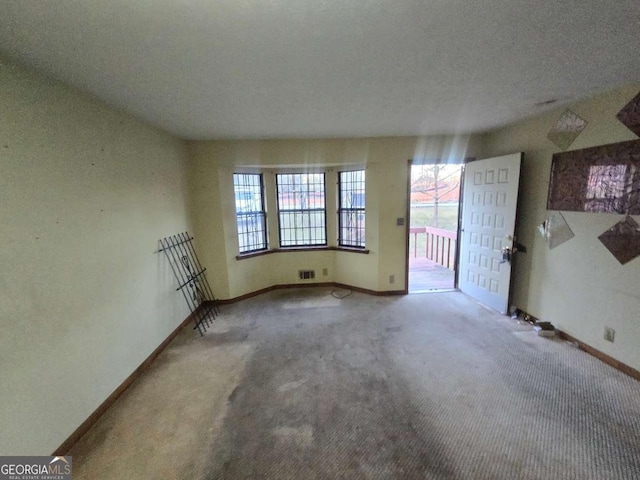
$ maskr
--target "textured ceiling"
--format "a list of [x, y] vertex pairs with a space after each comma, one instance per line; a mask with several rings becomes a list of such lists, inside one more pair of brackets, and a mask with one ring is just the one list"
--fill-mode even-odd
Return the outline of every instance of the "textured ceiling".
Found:
[[554, 98], [564, 103], [640, 79], [640, 0], [553, 0], [369, 0], [84, 0], [80, 1], [0, 0], [0, 53], [63, 80], [176, 135], [190, 139], [413, 135], [472, 132], [503, 125], [542, 111], [535, 103]]

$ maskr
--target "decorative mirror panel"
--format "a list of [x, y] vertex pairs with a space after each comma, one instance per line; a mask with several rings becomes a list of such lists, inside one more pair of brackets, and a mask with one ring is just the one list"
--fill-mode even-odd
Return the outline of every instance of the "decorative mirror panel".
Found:
[[640, 139], [584, 149], [558, 153], [553, 155], [547, 206], [548, 210], [598, 212], [640, 215]]

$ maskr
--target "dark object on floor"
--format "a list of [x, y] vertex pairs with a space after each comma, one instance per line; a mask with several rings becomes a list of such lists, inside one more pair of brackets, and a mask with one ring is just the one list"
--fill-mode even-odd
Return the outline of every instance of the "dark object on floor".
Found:
[[536, 321], [534, 325], [534, 330], [537, 332], [538, 336], [543, 336], [550, 337], [555, 336], [555, 328], [550, 322], [542, 321]]
[[194, 329], [197, 329], [202, 336], [211, 325], [216, 314], [220, 313], [217, 303], [206, 276], [206, 270], [200, 263], [192, 243], [194, 238], [185, 232], [159, 240], [160, 247], [158, 252], [164, 252], [178, 284], [177, 290], [182, 292], [195, 323]]

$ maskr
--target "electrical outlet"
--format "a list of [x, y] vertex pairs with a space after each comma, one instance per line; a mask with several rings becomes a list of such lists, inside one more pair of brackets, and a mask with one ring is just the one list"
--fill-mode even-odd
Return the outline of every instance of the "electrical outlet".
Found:
[[395, 275], [390, 275], [389, 278], [389, 282], [390, 284], [394, 284], [395, 282]]
[[614, 329], [609, 327], [605, 327], [604, 332], [604, 340], [611, 342], [614, 342], [615, 336], [615, 331]]
[[328, 268], [323, 268], [322, 272], [323, 276], [327, 276], [328, 274]]

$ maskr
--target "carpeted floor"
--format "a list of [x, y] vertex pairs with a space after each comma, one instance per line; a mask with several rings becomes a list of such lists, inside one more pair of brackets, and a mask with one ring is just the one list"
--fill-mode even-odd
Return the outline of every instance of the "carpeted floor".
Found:
[[215, 327], [203, 338], [186, 328], [143, 376], [72, 450], [75, 479], [127, 478], [242, 479], [595, 479], [640, 479], [640, 384], [561, 340], [537, 337], [529, 326], [490, 312], [459, 292], [375, 298], [358, 292], [339, 300], [326, 288], [276, 291], [225, 308]]

